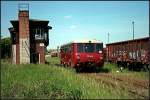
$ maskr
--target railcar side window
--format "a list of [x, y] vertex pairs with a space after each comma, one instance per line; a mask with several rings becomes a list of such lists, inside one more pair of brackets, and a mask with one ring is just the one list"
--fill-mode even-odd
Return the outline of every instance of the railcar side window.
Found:
[[87, 52], [94, 52], [94, 44], [90, 43], [86, 43], [84, 47], [86, 53]]
[[81, 43], [77, 44], [77, 52], [84, 52], [83, 48], [83, 44], [79, 44]]
[[96, 52], [98, 52], [102, 50], [103, 48], [103, 44], [102, 43], [100, 44], [96, 44]]

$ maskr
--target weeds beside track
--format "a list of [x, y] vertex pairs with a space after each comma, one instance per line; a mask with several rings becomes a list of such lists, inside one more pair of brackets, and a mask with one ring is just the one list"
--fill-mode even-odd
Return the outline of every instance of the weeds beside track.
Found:
[[[75, 73], [77, 72], [72, 68], [65, 68], [60, 65], [59, 64], [59, 59], [57, 58], [50, 58], [46, 60], [48, 60], [48, 64], [30, 64], [22, 65], [24, 64], [19, 65], [15, 65], [8, 63], [10, 62], [4, 61], [2, 62], [1, 71], [1, 98], [40, 98], [45, 99], [43, 98], [50, 99], [122, 99], [147, 98], [148, 90], [149, 89], [145, 89], [144, 95], [146, 95], [146, 97], [141, 97], [140, 95], [134, 96], [128, 90], [128, 88], [124, 87], [124, 89], [121, 88], [117, 85], [109, 85], [112, 80], [112, 84], [114, 84], [113, 80], [112, 79], [114, 78], [110, 78], [109, 73], [111, 72], [115, 73], [114, 69], [111, 70], [103, 75], [101, 75], [103, 73], [97, 73], [96, 75], [92, 76], [91, 75], [95, 73], [90, 73], [92, 74], [87, 76], [79, 74]], [[110, 80], [106, 82], [104, 81], [97, 81], [100, 80], [95, 78], [98, 76], [103, 76], [103, 80]], [[146, 80], [146, 75], [144, 75], [144, 76]]]

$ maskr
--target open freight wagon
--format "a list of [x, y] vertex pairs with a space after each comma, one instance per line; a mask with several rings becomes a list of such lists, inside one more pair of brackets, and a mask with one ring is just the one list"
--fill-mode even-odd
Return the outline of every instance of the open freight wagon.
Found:
[[142, 69], [149, 69], [149, 62], [148, 58], [149, 54], [148, 51], [149, 53], [149, 37], [145, 37], [145, 38], [136, 39], [132, 40], [117, 42], [108, 44], [106, 44], [106, 57], [107, 61], [115, 63], [117, 63], [118, 66], [126, 67], [130, 69], [128, 70], [138, 70], [138, 71]]

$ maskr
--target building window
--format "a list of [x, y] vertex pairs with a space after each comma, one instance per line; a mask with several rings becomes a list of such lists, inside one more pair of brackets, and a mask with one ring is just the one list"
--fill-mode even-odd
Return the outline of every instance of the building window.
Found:
[[44, 31], [43, 33], [42, 28], [39, 28], [39, 27], [35, 29], [35, 39], [44, 39]]

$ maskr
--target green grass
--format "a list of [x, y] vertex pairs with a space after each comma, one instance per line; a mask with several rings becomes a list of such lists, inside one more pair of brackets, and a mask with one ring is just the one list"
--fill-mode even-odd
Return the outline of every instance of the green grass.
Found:
[[[48, 65], [40, 64], [13, 65], [8, 62], [4, 61], [2, 62], [1, 71], [1, 97], [4, 98], [12, 97], [17, 98], [39, 98], [64, 99], [102, 99], [109, 98], [114, 99], [127, 98], [125, 99], [131, 98], [135, 98], [128, 95], [130, 94], [126, 90], [122, 90], [119, 88], [114, 89], [113, 87], [109, 86], [90, 78], [82, 76], [76, 74], [75, 70], [70, 68], [58, 67], [59, 62], [59, 58], [49, 58], [51, 59], [47, 59], [50, 61]], [[110, 70], [114, 70], [113, 68]]]
[[[110, 72], [114, 74], [122, 75], [126, 75], [137, 78], [142, 79], [147, 79], [148, 81], [149, 76], [149, 72], [147, 71], [139, 71], [141, 72], [134, 71], [130, 71], [126, 68], [122, 70], [122, 73], [120, 70], [117, 66], [116, 64], [105, 63], [104, 65], [104, 69], [106, 69]], [[119, 73], [116, 72], [119, 71]]]

